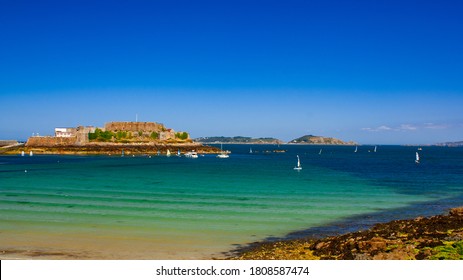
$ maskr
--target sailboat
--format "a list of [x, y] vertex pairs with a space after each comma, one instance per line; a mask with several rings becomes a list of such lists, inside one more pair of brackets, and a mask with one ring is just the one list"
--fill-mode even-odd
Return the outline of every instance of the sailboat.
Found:
[[419, 154], [420, 153], [416, 152], [416, 156], [415, 163], [419, 164], [420, 163], [420, 159]]
[[169, 156], [167, 157], [171, 156], [171, 153], [169, 149], [167, 149], [166, 156]]
[[249, 153], [252, 154], [253, 153], [252, 148], [251, 146]]
[[25, 154], [25, 152], [23, 150], [21, 153], [21, 156], [24, 156]]
[[377, 146], [374, 147], [374, 151], [376, 154], [377, 150]]
[[319, 154], [320, 156], [322, 152], [322, 149], [320, 149]]
[[181, 156], [181, 152], [179, 148], [178, 150], [177, 155], [179, 158]]
[[33, 156], [33, 152], [31, 150], [29, 154], [31, 156]]
[[299, 157], [297, 154], [297, 166], [293, 168], [295, 169], [293, 170], [299, 170], [297, 171], [302, 170], [302, 166], [301, 166]]
[[221, 143], [221, 153], [216, 156], [219, 158], [229, 158], [229, 156], [224, 150], [223, 152], [222, 145]]
[[358, 151], [358, 147], [356, 146], [354, 153], [356, 153]]

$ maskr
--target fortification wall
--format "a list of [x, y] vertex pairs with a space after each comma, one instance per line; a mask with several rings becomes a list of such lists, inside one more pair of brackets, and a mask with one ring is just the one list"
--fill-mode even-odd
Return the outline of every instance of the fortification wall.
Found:
[[75, 145], [77, 140], [76, 137], [55, 137], [47, 136], [45, 137], [30, 137], [27, 142], [25, 146], [32, 147], [49, 147], [64, 146]]
[[14, 140], [0, 140], [0, 147], [14, 145], [18, 144], [18, 141]]
[[105, 124], [105, 130], [108, 131], [124, 131], [137, 132], [141, 131], [146, 132], [159, 132], [165, 129], [164, 125], [162, 124], [157, 123], [153, 122], [110, 122]]

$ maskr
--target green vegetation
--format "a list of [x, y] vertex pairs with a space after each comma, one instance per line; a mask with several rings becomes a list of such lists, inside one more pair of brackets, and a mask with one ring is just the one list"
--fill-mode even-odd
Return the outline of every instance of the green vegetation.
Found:
[[463, 241], [458, 241], [454, 242], [444, 242], [444, 245], [435, 247], [432, 250], [433, 253], [431, 257], [432, 260], [463, 260]]
[[107, 142], [112, 140], [112, 139], [115, 135], [113, 132], [109, 131], [104, 131], [98, 128], [97, 128], [94, 133], [89, 133], [88, 136], [90, 141], [96, 141]]
[[126, 131], [119, 131], [115, 134], [117, 135], [115, 136], [117, 140], [120, 140], [127, 139], [127, 135], [128, 136]]
[[150, 138], [155, 139], [159, 139], [159, 135], [160, 137], [159, 133], [155, 132], [152, 132], [150, 136]]
[[182, 132], [179, 132], [175, 134], [176, 138], [183, 140], [189, 139], [188, 138], [188, 133], [186, 132], [180, 133]]

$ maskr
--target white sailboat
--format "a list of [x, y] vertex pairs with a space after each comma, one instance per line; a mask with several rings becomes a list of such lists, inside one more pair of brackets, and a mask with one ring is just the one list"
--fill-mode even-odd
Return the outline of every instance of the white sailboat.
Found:
[[23, 150], [21, 153], [21, 156], [24, 156], [25, 154], [25, 152]]
[[322, 153], [322, 149], [320, 149], [319, 154], [320, 156]]
[[302, 166], [301, 166], [299, 157], [297, 154], [297, 166], [293, 168], [295, 169], [293, 170], [299, 170], [297, 171], [302, 170]]
[[376, 154], [377, 150], [377, 146], [374, 147], [374, 151]]
[[229, 158], [229, 156], [224, 150], [223, 152], [222, 143], [221, 146], [221, 153], [217, 155], [217, 158]]
[[416, 156], [415, 163], [418, 163], [416, 164], [420, 163], [420, 157], [418, 152], [416, 152]]
[[252, 154], [253, 153], [252, 148], [251, 146], [249, 153]]
[[171, 156], [171, 153], [169, 149], [167, 149], [166, 156], [169, 156], [167, 157]]
[[358, 147], [357, 145], [354, 151], [354, 153], [357, 153], [358, 149]]
[[31, 156], [33, 156], [33, 152], [31, 150], [29, 154]]
[[181, 156], [181, 152], [179, 148], [178, 150], [177, 155], [179, 158]]

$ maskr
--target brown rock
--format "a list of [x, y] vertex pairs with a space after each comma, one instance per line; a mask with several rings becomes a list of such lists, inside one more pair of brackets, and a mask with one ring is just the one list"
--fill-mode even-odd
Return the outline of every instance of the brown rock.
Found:
[[451, 212], [449, 212], [451, 216], [458, 216], [463, 217], [463, 207], [457, 207], [459, 208], [454, 208], [449, 211]]

